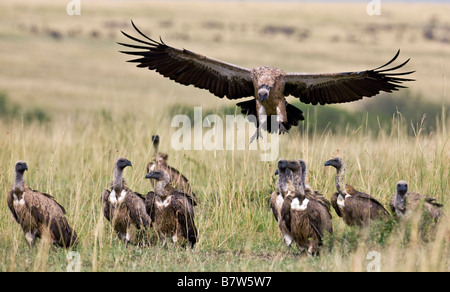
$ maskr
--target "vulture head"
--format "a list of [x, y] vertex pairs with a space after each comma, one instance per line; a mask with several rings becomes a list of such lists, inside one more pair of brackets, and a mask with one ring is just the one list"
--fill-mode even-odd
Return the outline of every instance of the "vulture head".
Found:
[[124, 158], [119, 158], [116, 163], [116, 165], [119, 170], [123, 170], [124, 169], [128, 166], [132, 167], [132, 164], [128, 159]]
[[145, 177], [147, 179], [153, 179], [159, 182], [159, 181], [163, 181], [167, 183], [171, 182], [170, 181], [170, 176], [168, 172], [163, 169], [159, 169], [159, 170], [152, 171], [148, 173]]
[[284, 172], [288, 166], [288, 164], [287, 160], [281, 159], [278, 162], [278, 167], [276, 171], [275, 170], [275, 175], [278, 175], [283, 172], [284, 174]]
[[340, 169], [344, 167], [345, 165], [344, 161], [341, 158], [337, 157], [327, 161], [326, 163], [325, 161], [325, 166], [332, 166], [339, 170]]
[[296, 172], [300, 170], [302, 170], [302, 169], [301, 165], [300, 160], [290, 160], [289, 162], [288, 160], [288, 165], [287, 167], [293, 171]]
[[397, 190], [397, 194], [402, 195], [400, 196], [404, 196], [407, 193], [408, 189], [408, 183], [406, 181], [402, 180], [400, 180], [397, 184], [396, 188]]
[[23, 175], [24, 171], [28, 170], [27, 164], [23, 161], [17, 161], [15, 167], [15, 171], [18, 173], [22, 173]]
[[159, 142], [159, 135], [152, 135], [152, 140], [153, 144], [158, 144]]
[[269, 96], [270, 91], [270, 87], [267, 85], [265, 84], [261, 86], [258, 91], [258, 97], [261, 102], [264, 102]]
[[279, 192], [283, 195], [283, 196], [287, 194], [289, 186], [292, 182], [293, 176], [292, 171], [288, 168], [289, 164], [288, 160], [280, 159], [278, 162], [278, 168], [275, 173], [275, 174], [279, 176], [278, 183]]

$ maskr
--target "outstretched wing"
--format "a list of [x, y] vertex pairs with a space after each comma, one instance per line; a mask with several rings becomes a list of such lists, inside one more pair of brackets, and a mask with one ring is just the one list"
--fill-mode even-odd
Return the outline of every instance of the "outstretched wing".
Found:
[[208, 90], [215, 95], [221, 98], [225, 96], [229, 99], [237, 99], [254, 95], [254, 88], [251, 75], [251, 71], [248, 69], [200, 55], [185, 49], [181, 50], [168, 46], [161, 39], [160, 42], [151, 39], [142, 33], [132, 22], [133, 26], [140, 35], [147, 40], [144, 40], [136, 38], [122, 31], [125, 36], [134, 41], [145, 45], [119, 43], [119, 44], [133, 49], [137, 49], [137, 51], [121, 51], [122, 53], [139, 56], [139, 58], [131, 60], [128, 62], [138, 63], [137, 67], [146, 68], [150, 70], [154, 70], [164, 76], [178, 83], [185, 85], [193, 85], [199, 88]]
[[371, 97], [377, 95], [382, 91], [387, 92], [395, 91], [401, 88], [406, 88], [401, 83], [414, 80], [401, 77], [415, 72], [415, 71], [396, 73], [394, 71], [406, 65], [409, 61], [409, 59], [405, 62], [397, 66], [390, 68], [386, 68], [399, 57], [400, 49], [392, 60], [380, 67], [370, 70], [355, 72], [351, 72], [324, 74], [292, 73], [287, 73], [285, 77], [286, 79], [284, 95], [292, 95], [298, 98], [304, 103], [316, 105], [319, 104], [323, 105], [328, 104], [344, 103], [359, 100], [365, 97]]

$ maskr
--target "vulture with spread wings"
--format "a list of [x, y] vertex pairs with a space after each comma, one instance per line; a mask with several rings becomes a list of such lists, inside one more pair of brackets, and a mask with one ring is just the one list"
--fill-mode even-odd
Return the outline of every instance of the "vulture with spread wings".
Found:
[[146, 36], [132, 23], [133, 27], [144, 39], [134, 37], [122, 31], [125, 36], [137, 43], [135, 44], [118, 43], [136, 50], [120, 52], [138, 57], [128, 62], [137, 63], [137, 67], [148, 68], [180, 84], [189, 85], [208, 90], [219, 98], [238, 99], [252, 96], [255, 98], [237, 104], [242, 110], [243, 114], [256, 116], [258, 129], [262, 128], [270, 132], [286, 132], [293, 126], [297, 126], [300, 120], [304, 120], [303, 112], [286, 101], [285, 97], [291, 95], [300, 99], [304, 104], [320, 105], [350, 102], [377, 95], [382, 91], [391, 92], [404, 87], [403, 82], [415, 80], [404, 78], [404, 76], [415, 72], [393, 72], [409, 63], [409, 59], [400, 65], [388, 68], [399, 56], [399, 50], [392, 60], [380, 67], [366, 71], [322, 74], [296, 73], [287, 73], [279, 69], [266, 66], [249, 69], [224, 62], [195, 53], [185, 49], [181, 50], [167, 45], [161, 40], [158, 42]]

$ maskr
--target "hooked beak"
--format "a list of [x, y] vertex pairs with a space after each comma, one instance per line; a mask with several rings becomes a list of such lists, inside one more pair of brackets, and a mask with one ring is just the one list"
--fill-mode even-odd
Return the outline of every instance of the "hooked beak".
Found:
[[286, 169], [288, 165], [288, 162], [286, 160], [282, 159], [281, 158], [278, 162], [278, 169]]
[[298, 170], [301, 166], [299, 162], [300, 161], [294, 160], [292, 160], [288, 162], [288, 166], [287, 167], [293, 171], [294, 171]]
[[147, 179], [157, 179], [157, 180], [163, 177], [162, 173], [158, 171], [153, 171], [149, 173], [144, 177]]
[[325, 162], [324, 166], [332, 166], [331, 161], [330, 159], [329, 161]]
[[261, 102], [264, 102], [269, 96], [269, 94], [270, 90], [268, 86], [264, 86], [264, 85], [259, 89], [258, 94], [258, 96]]
[[407, 186], [408, 185], [398, 185], [397, 190], [398, 188], [399, 193], [406, 193], [408, 189]]
[[274, 174], [275, 175], [279, 175], [279, 170], [277, 168]]

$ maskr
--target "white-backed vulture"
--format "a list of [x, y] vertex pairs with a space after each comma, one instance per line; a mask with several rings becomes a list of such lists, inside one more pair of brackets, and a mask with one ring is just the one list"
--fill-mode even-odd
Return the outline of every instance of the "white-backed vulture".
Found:
[[146, 179], [152, 179], [156, 180], [155, 191], [147, 194], [146, 203], [146, 209], [153, 222], [154, 229], [163, 242], [163, 246], [167, 247], [167, 239], [171, 238], [174, 243], [179, 242], [183, 247], [188, 243], [192, 248], [197, 241], [198, 232], [194, 220], [194, 214], [193, 199], [187, 194], [181, 192], [174, 188], [170, 183], [170, 175], [163, 169], [152, 171], [146, 175]]
[[436, 202], [434, 198], [424, 196], [418, 193], [408, 193], [408, 182], [402, 180], [397, 183], [396, 188], [396, 193], [391, 198], [390, 202], [390, 206], [392, 213], [399, 217], [407, 216], [409, 213], [414, 211], [423, 206], [424, 210], [434, 221], [438, 221], [443, 215], [442, 209], [443, 205]]
[[291, 171], [287, 169], [287, 161], [283, 159], [279, 159], [277, 169], [274, 175], [278, 175], [278, 179], [276, 183], [276, 190], [271, 194], [270, 199], [270, 206], [275, 218], [277, 222], [279, 222], [281, 209], [284, 199], [288, 191], [288, 181], [293, 179]]
[[[265, 66], [250, 69], [238, 66], [201, 55], [185, 49], [181, 50], [167, 45], [161, 40], [158, 42], [146, 36], [132, 23], [134, 29], [142, 36], [141, 40], [122, 31], [125, 36], [137, 43], [135, 44], [118, 43], [118, 44], [137, 50], [120, 52], [138, 57], [128, 62], [137, 63], [137, 67], [153, 70], [166, 77], [178, 83], [208, 90], [220, 98], [226, 97], [233, 100], [248, 97], [255, 98], [236, 104], [242, 109], [242, 113], [256, 116], [258, 129], [262, 128], [270, 132], [286, 132], [293, 126], [297, 126], [304, 117], [302, 111], [287, 102], [285, 97], [291, 95], [299, 99], [305, 104], [320, 105], [350, 102], [377, 95], [381, 92], [392, 92], [404, 87], [402, 82], [414, 81], [403, 77], [414, 72], [394, 72], [407, 64], [409, 60], [397, 66], [387, 68], [399, 57], [400, 49], [393, 59], [384, 65], [374, 69], [354, 72], [323, 74], [297, 73], [288, 73], [276, 68]], [[271, 122], [273, 116], [276, 128], [272, 129]]]
[[129, 189], [123, 177], [123, 171], [128, 166], [132, 166], [131, 162], [124, 158], [120, 158], [115, 162], [114, 173], [114, 177], [109, 189], [105, 189], [102, 195], [102, 199], [103, 213], [106, 219], [111, 223], [114, 230], [127, 247], [129, 243], [134, 244], [146, 244], [145, 239], [147, 238], [145, 234], [151, 226], [151, 217], [146, 213], [145, 202], [145, 198], [140, 194]]
[[331, 196], [331, 203], [338, 216], [343, 218], [344, 222], [348, 225], [353, 226], [365, 226], [369, 225], [370, 220], [381, 220], [389, 218], [389, 214], [382, 204], [368, 194], [355, 190], [353, 186], [344, 183], [344, 178], [346, 166], [344, 162], [341, 158], [335, 158], [326, 162], [324, 166], [333, 166], [337, 171], [335, 179], [335, 184], [338, 191]]
[[287, 196], [289, 184], [293, 184], [293, 175], [291, 170], [287, 168], [287, 161], [281, 158], [278, 162], [277, 167], [278, 167], [274, 175], [278, 175], [277, 187], [277, 191], [273, 192], [270, 199], [270, 206], [281, 233], [288, 250], [292, 243], [293, 237], [290, 232], [289, 227], [284, 225], [281, 219], [281, 210], [283, 205], [284, 199]]
[[67, 248], [71, 247], [77, 242], [77, 234], [70, 226], [65, 216], [66, 212], [64, 208], [50, 195], [31, 189], [25, 185], [23, 177], [25, 172], [28, 168], [26, 163], [22, 161], [18, 161], [15, 165], [15, 179], [14, 184], [8, 194], [7, 199], [7, 204], [11, 212], [13, 217], [21, 226], [27, 242], [30, 246], [34, 246], [36, 239], [44, 237], [50, 240], [52, 244]]
[[287, 226], [294, 240], [299, 248], [305, 249], [311, 254], [317, 254], [323, 238], [326, 233], [332, 233], [332, 219], [329, 207], [321, 200], [318, 201], [314, 193], [307, 197], [304, 190], [302, 168], [299, 160], [290, 160], [287, 167], [293, 172], [293, 183], [288, 185], [289, 190], [284, 200], [281, 212], [281, 218], [283, 225]]
[[[154, 155], [153, 153], [153, 160], [147, 166], [147, 173], [149, 173], [156, 170], [163, 169], [169, 173], [171, 180], [172, 185], [179, 190], [185, 193], [189, 193], [194, 197], [196, 196], [192, 192], [190, 184], [187, 178], [176, 169], [172, 167], [167, 164], [168, 154], [159, 152], [159, 145], [160, 139], [158, 135], [153, 135], [152, 138]], [[152, 183], [153, 187], [155, 187], [155, 183], [153, 180]]]

